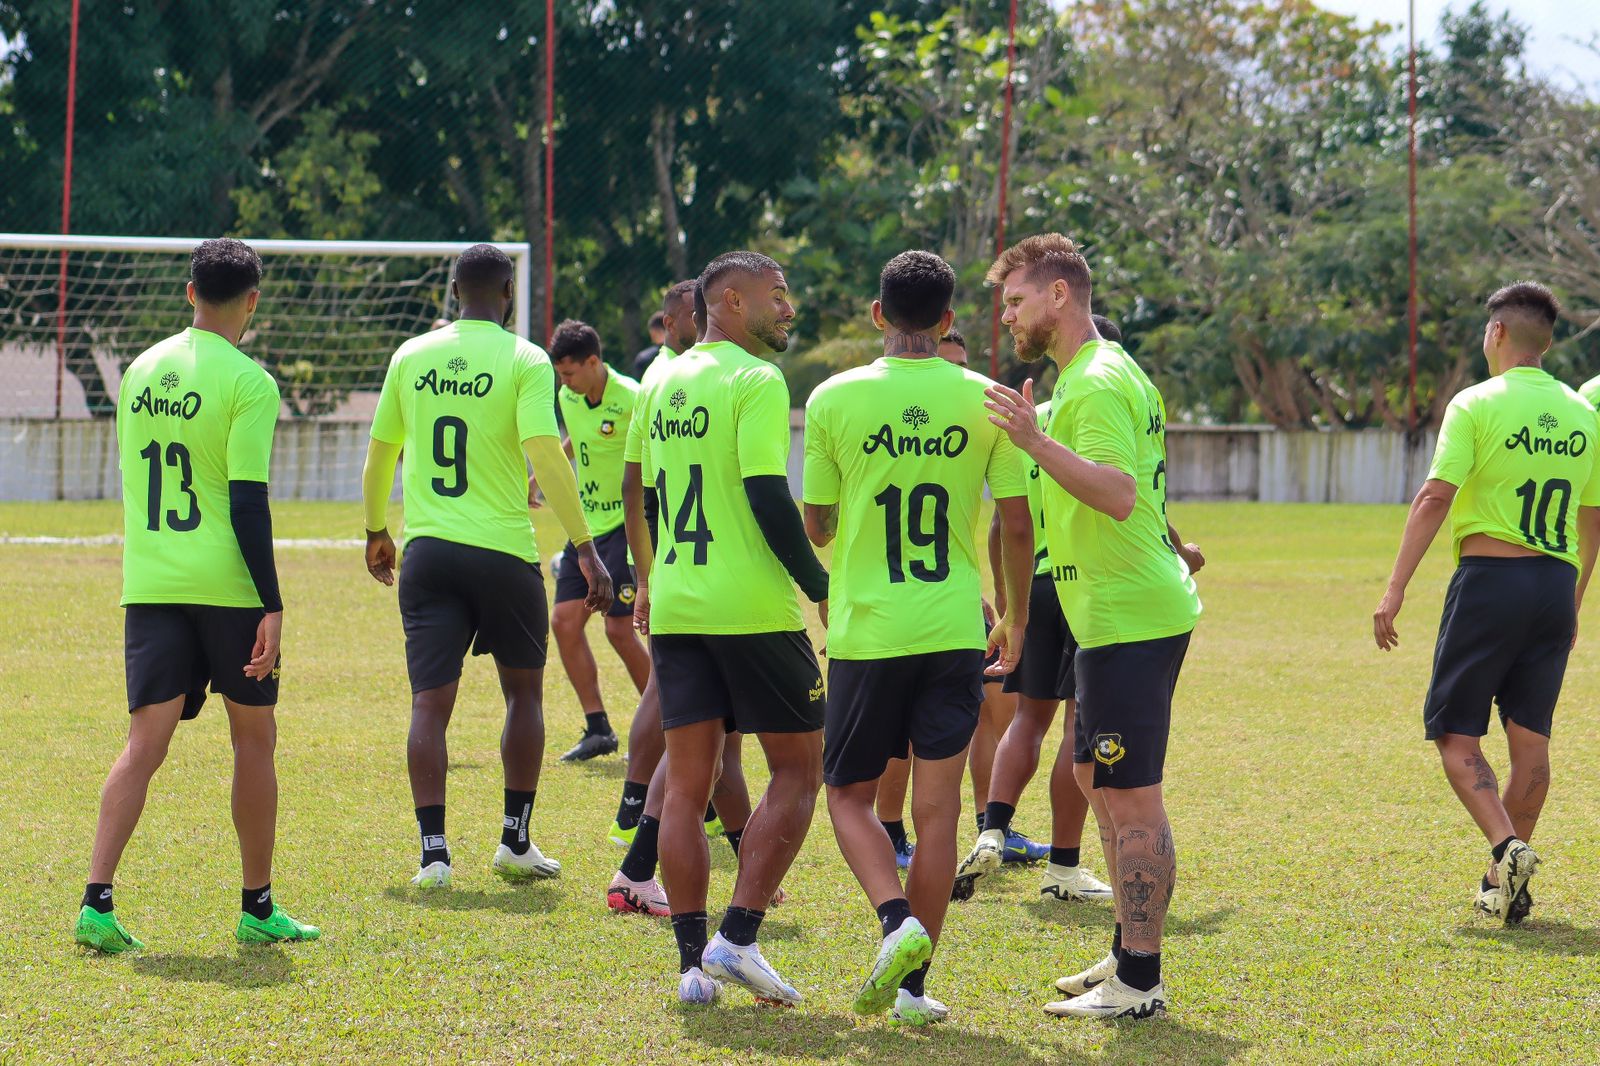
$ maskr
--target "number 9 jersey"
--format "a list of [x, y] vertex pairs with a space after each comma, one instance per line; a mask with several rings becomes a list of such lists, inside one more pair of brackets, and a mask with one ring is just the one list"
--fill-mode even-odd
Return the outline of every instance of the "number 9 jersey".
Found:
[[1600, 417], [1583, 397], [1538, 367], [1513, 367], [1499, 376], [1461, 391], [1451, 400], [1443, 420], [1428, 478], [1459, 486], [1451, 511], [1454, 549], [1459, 562], [1461, 542], [1476, 532], [1535, 550], [1578, 566], [1577, 507], [1600, 505], [1600, 470], [1596, 463], [1600, 441]]

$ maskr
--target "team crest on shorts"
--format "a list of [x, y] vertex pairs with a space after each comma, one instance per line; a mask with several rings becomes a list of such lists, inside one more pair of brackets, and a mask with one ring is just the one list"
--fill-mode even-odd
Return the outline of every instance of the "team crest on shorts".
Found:
[[624, 584], [617, 587], [616, 592], [616, 599], [625, 605], [630, 605], [634, 603], [636, 596], [636, 587], [632, 584]]
[[610, 437], [614, 435], [615, 431], [615, 421], [607, 419], [601, 422], [599, 428], [600, 435], [604, 437]]
[[1106, 766], [1112, 766], [1123, 758], [1126, 754], [1126, 750], [1123, 746], [1120, 734], [1097, 734], [1092, 750], [1095, 760]]

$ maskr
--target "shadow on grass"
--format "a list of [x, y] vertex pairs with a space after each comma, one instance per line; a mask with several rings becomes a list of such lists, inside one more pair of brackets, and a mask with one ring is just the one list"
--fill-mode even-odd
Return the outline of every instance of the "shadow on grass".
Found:
[[410, 886], [390, 886], [384, 890], [385, 896], [396, 901], [433, 910], [452, 911], [495, 910], [509, 914], [527, 914], [551, 912], [561, 905], [563, 897], [554, 884], [548, 881], [535, 881], [523, 886], [509, 886], [495, 891], [451, 889], [419, 890]]
[[[1115, 914], [1110, 904], [1079, 903], [1066, 905], [1055, 901], [1035, 900], [1023, 906], [1039, 921], [1050, 924], [1079, 927], [1102, 927], [1109, 931], [1115, 926]], [[1166, 933], [1174, 937], [1211, 935], [1225, 926], [1238, 909], [1232, 905], [1215, 909], [1200, 915], [1168, 915], [1165, 926]]]
[[1473, 939], [1498, 941], [1523, 949], [1532, 949], [1554, 955], [1577, 956], [1589, 956], [1600, 955], [1600, 928], [1575, 926], [1563, 921], [1530, 917], [1524, 924], [1514, 927], [1475, 925], [1463, 925], [1456, 930], [1458, 934]]
[[234, 955], [201, 956], [160, 954], [139, 954], [131, 960], [133, 969], [141, 974], [176, 982], [197, 982], [218, 984], [236, 988], [256, 988], [290, 983], [293, 979], [293, 962], [284, 950], [276, 946], [260, 945], [256, 946], [241, 946]]
[[627, 774], [627, 762], [625, 757], [617, 757], [601, 757], [574, 763], [559, 763], [563, 768], [568, 767], [575, 768], [589, 778], [622, 780]]

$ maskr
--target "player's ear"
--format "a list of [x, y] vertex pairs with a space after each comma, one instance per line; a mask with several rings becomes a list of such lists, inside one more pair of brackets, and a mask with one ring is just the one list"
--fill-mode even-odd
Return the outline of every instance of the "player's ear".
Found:
[[882, 305], [880, 300], [874, 300], [871, 306], [871, 319], [876, 329], [883, 331], [887, 331], [887, 323], [882, 312]]
[[955, 319], [955, 313], [953, 309], [947, 309], [941, 317], [939, 327], [939, 337], [942, 338], [948, 334], [953, 326]]
[[186, 293], [188, 301], [192, 306], [196, 306], [196, 288], [194, 283], [191, 279], [186, 286]]
[[247, 312], [253, 316], [256, 311], [258, 304], [261, 290], [257, 289], [251, 291], [247, 296]]

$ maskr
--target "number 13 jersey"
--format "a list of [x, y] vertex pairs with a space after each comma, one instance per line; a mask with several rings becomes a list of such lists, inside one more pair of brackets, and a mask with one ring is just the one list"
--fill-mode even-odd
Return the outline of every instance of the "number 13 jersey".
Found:
[[1460, 488], [1451, 509], [1453, 545], [1458, 561], [1462, 539], [1477, 532], [1542, 552], [1578, 566], [1577, 506], [1600, 506], [1600, 477], [1596, 462], [1600, 440], [1600, 416], [1581, 396], [1540, 368], [1514, 367], [1497, 377], [1461, 391], [1451, 400], [1442, 423], [1428, 479], [1445, 481]]
[[801, 631], [804, 627], [793, 583], [758, 527], [743, 487], [745, 477], [786, 475], [790, 438], [788, 388], [779, 369], [728, 341], [698, 344], [669, 362], [639, 395], [644, 424], [639, 447], [643, 484], [656, 490], [659, 508], [659, 536], [649, 586], [651, 632], [659, 634], [738, 634]]

